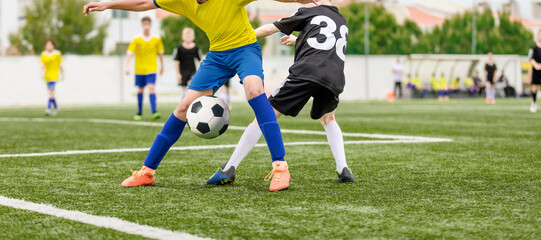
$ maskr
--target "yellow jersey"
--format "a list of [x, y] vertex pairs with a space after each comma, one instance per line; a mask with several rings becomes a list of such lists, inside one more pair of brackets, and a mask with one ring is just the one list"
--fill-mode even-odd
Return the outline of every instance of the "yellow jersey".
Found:
[[438, 91], [439, 89], [439, 84], [436, 78], [434, 77], [433, 76], [430, 80], [430, 84], [433, 90]]
[[454, 78], [451, 82], [450, 87], [455, 89], [459, 89], [460, 87], [460, 82], [458, 78]]
[[415, 76], [411, 82], [411, 84], [417, 87], [420, 87], [422, 84], [420, 78], [416, 77]]
[[448, 85], [447, 80], [443, 77], [440, 78], [438, 83], [439, 87], [438, 89], [441, 90], [446, 90], [448, 89]]
[[194, 0], [154, 0], [155, 5], [160, 8], [169, 12], [185, 16], [205, 32], [210, 42], [210, 51], [223, 51], [232, 49], [255, 43], [257, 40], [254, 30], [249, 21], [247, 12], [244, 6], [255, 0], [210, 0], [201, 4]]
[[44, 51], [41, 54], [41, 61], [40, 61], [43, 66], [45, 66], [45, 75], [44, 77], [47, 82], [56, 81], [58, 80], [59, 76], [60, 66], [62, 62], [62, 56], [61, 52], [55, 49], [52, 52]]
[[467, 77], [465, 80], [465, 86], [469, 88], [473, 85], [474, 85], [474, 81], [471, 77]]
[[164, 46], [162, 41], [160, 37], [154, 36], [149, 37], [151, 38], [146, 38], [143, 36], [138, 36], [133, 39], [128, 48], [128, 54], [135, 54], [135, 74], [140, 75], [145, 75], [149, 74], [156, 73], [158, 68], [157, 58], [158, 54], [164, 53]]

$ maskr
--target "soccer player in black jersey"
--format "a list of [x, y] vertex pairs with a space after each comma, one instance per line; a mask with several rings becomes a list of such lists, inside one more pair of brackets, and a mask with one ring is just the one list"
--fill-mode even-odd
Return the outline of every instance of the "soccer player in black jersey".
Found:
[[531, 80], [532, 90], [532, 102], [530, 110], [533, 113], [537, 111], [537, 106], [536, 102], [537, 98], [537, 93], [541, 84], [541, 28], [537, 33], [536, 45], [531, 48], [529, 54], [529, 58], [532, 65], [532, 76]]
[[[283, 44], [290, 45], [295, 44], [295, 60], [289, 71], [289, 76], [268, 100], [275, 110], [277, 117], [283, 115], [296, 117], [309, 99], [313, 98], [311, 113], [312, 119], [319, 119], [326, 132], [329, 145], [335, 158], [338, 177], [338, 182], [353, 182], [354, 178], [346, 162], [342, 132], [335, 119], [335, 112], [339, 102], [339, 95], [343, 90], [345, 83], [344, 69], [345, 59], [345, 49], [347, 41], [348, 27], [346, 19], [340, 14], [338, 8], [332, 6], [330, 0], [317, 0], [318, 6], [307, 8], [300, 8], [294, 15], [256, 29], [256, 36], [263, 37], [279, 32], [286, 34], [281, 40]], [[255, 145], [262, 134], [255, 120], [246, 129], [229, 161], [223, 165], [206, 183], [211, 184], [224, 184], [233, 182], [235, 177], [235, 170], [241, 162]], [[299, 31], [299, 38], [291, 35], [294, 31]]]
[[174, 52], [175, 68], [176, 66], [178, 84], [182, 87], [183, 94], [182, 98], [184, 98], [186, 94], [188, 83], [196, 73], [196, 60], [198, 65], [201, 61], [201, 54], [199, 49], [194, 42], [195, 38], [195, 31], [191, 28], [184, 28], [182, 34], [182, 44], [177, 47]]

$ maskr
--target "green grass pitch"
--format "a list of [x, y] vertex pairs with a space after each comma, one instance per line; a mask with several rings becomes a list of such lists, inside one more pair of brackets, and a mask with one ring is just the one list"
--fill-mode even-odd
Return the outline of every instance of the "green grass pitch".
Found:
[[[271, 193], [262, 178], [271, 170], [268, 150], [262, 147], [254, 149], [237, 170], [237, 182], [227, 186], [206, 186], [205, 182], [232, 153], [232, 148], [169, 152], [158, 169], [154, 187], [121, 188], [120, 183], [141, 165], [147, 152], [134, 152], [0, 158], [0, 195], [101, 216], [110, 216], [137, 223], [217, 239], [315, 239], [541, 239], [541, 113], [533, 114], [528, 111], [529, 102], [525, 100], [499, 100], [496, 105], [485, 105], [482, 100], [456, 100], [442, 102], [426, 101], [379, 102], [345, 102], [340, 104], [337, 117], [343, 132], [389, 134], [453, 139], [453, 142], [431, 143], [364, 144], [346, 146], [347, 160], [357, 180], [351, 184], [339, 184], [336, 179], [334, 159], [329, 147], [324, 145], [287, 146], [286, 151], [292, 177], [291, 186], [287, 191]], [[23, 122], [13, 118], [43, 118], [43, 108], [0, 108], [0, 155], [59, 151], [150, 147], [161, 127], [79, 122]], [[143, 239], [141, 237], [38, 213], [0, 206], [0, 239]], [[64, 107], [59, 116], [49, 119], [108, 119], [131, 120], [135, 105], [95, 107]], [[200, 139], [186, 130], [176, 146], [236, 144], [243, 131], [229, 130], [222, 136], [213, 140]], [[279, 122], [283, 129], [323, 130], [318, 121], [310, 120], [308, 108], [297, 118], [282, 117]], [[246, 103], [233, 105], [231, 125], [245, 126], [251, 122], [253, 114]], [[284, 141], [327, 141], [325, 136], [284, 134]], [[165, 117], [173, 110], [173, 104], [159, 105]], [[364, 140], [346, 136], [345, 140]]]

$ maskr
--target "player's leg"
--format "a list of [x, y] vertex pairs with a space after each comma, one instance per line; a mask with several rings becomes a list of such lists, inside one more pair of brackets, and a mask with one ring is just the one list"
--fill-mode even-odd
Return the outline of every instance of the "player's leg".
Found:
[[198, 98], [205, 95], [212, 95], [225, 80], [235, 75], [234, 71], [225, 69], [213, 62], [213, 55], [210, 51], [206, 59], [201, 65], [199, 70], [194, 77], [185, 97], [175, 109], [154, 141], [151, 148], [146, 157], [141, 171], [134, 172], [132, 176], [123, 182], [121, 186], [134, 186], [149, 185], [154, 183], [154, 173], [163, 158], [170, 148], [180, 137], [186, 125], [186, 114], [187, 110], [193, 101]]
[[47, 83], [48, 92], [49, 96], [47, 108], [45, 114], [45, 115], [49, 116], [52, 112], [52, 108], [54, 107], [56, 109], [55, 92], [55, 86], [56, 82], [52, 81], [51, 81]]
[[532, 84], [532, 102], [530, 110], [533, 114], [534, 113], [537, 111], [537, 95], [540, 85], [536, 84]]
[[134, 120], [142, 120], [143, 102], [143, 97], [144, 89], [146, 85], [146, 77], [143, 75], [135, 75], [135, 83], [138, 88], [137, 93], [137, 105], [138, 109], [136, 115], [134, 116]]
[[336, 162], [336, 170], [339, 182], [351, 182], [355, 180], [347, 164], [345, 154], [343, 136], [342, 132], [336, 121], [335, 113], [339, 103], [339, 96], [328, 89], [318, 84], [310, 83], [314, 89], [318, 89], [313, 95], [313, 102], [311, 112], [311, 119], [318, 119], [324, 128], [327, 136], [328, 142]]
[[[247, 126], [240, 139], [229, 161], [221, 165], [215, 173], [207, 180], [207, 184], [212, 184], [221, 185], [233, 183], [235, 179], [235, 172], [238, 167], [242, 161], [255, 146], [263, 134], [255, 118], [251, 124]], [[282, 114], [275, 109], [275, 114], [278, 119]]]
[[149, 99], [151, 110], [151, 119], [155, 120], [160, 118], [161, 114], [157, 111], [157, 99], [155, 91], [156, 75], [157, 74], [150, 74], [146, 76], [146, 87], [148, 88], [149, 92]]
[[134, 171], [131, 177], [123, 181], [122, 186], [126, 187], [148, 185], [154, 184], [154, 174], [161, 161], [170, 148], [180, 137], [186, 125], [186, 112], [192, 102], [199, 97], [212, 94], [212, 89], [200, 91], [190, 90], [189, 89], [186, 96], [176, 108], [173, 113], [166, 122], [160, 133], [156, 137], [152, 146], [145, 159], [144, 164], [140, 171]]

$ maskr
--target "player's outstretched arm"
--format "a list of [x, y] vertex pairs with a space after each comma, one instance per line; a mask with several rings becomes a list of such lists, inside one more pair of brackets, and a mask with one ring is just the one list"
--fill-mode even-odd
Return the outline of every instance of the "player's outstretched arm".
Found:
[[274, 24], [267, 24], [265, 25], [258, 27], [260, 28], [255, 29], [256, 36], [259, 38], [266, 37], [280, 31]]
[[103, 11], [107, 9], [115, 9], [131, 11], [145, 11], [154, 9], [158, 8], [154, 4], [153, 0], [118, 0], [120, 1], [104, 2], [92, 2], [85, 5], [83, 11], [84, 15], [87, 16], [91, 12], [98, 12]]
[[318, 2], [318, 0], [276, 0], [274, 1], [285, 2], [295, 2], [303, 4], [314, 3], [315, 5], [319, 5]]
[[289, 45], [287, 46], [294, 45], [296, 44], [297, 37], [293, 35], [285, 35], [287, 36], [283, 36], [280, 40], [283, 45]]

